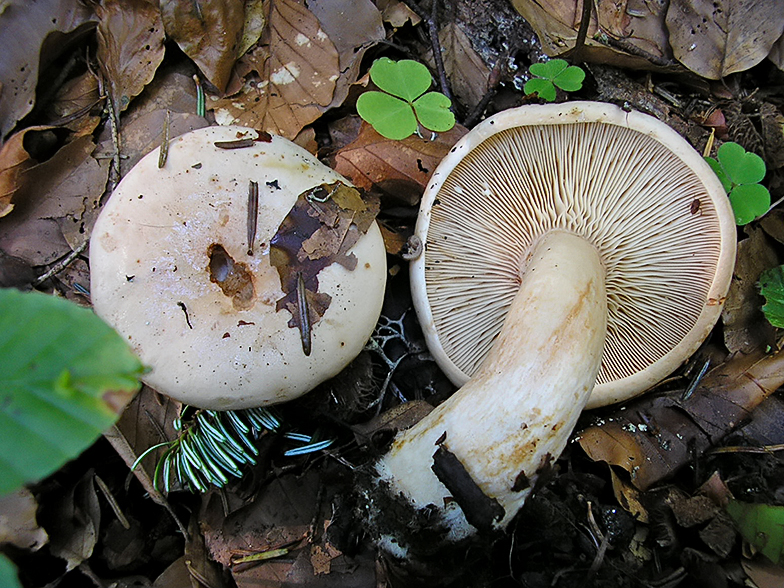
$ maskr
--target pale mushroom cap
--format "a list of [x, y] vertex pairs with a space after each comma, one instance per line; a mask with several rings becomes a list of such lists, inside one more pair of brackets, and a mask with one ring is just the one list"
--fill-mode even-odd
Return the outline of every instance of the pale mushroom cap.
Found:
[[450, 379], [461, 387], [478, 368], [501, 328], [508, 307], [518, 289], [520, 268], [532, 241], [552, 228], [578, 233], [597, 247], [606, 271], [608, 315], [607, 340], [597, 383], [588, 404], [588, 408], [614, 403], [640, 394], [677, 368], [697, 349], [718, 320], [735, 261], [736, 229], [729, 201], [720, 183], [701, 156], [674, 130], [650, 116], [601, 103], [572, 102], [564, 104], [520, 107], [487, 119], [464, 137], [439, 165], [423, 197], [416, 232], [426, 246], [423, 255], [412, 264], [412, 288], [415, 306], [433, 356]]
[[[123, 335], [150, 370], [143, 378], [148, 385], [185, 403], [211, 409], [238, 409], [277, 403], [295, 398], [338, 373], [362, 350], [377, 321], [383, 299], [386, 272], [385, 251], [380, 232], [375, 222], [351, 249], [358, 262], [352, 272], [335, 262], [318, 272], [319, 290], [333, 297], [323, 317], [312, 326], [312, 353], [305, 357], [299, 329], [287, 326], [292, 314], [286, 310], [276, 311], [276, 301], [284, 296], [277, 270], [269, 263], [270, 241], [301, 193], [323, 183], [347, 181], [303, 149], [280, 137], [240, 149], [218, 149], [213, 143], [257, 136], [256, 131], [239, 127], [209, 127], [190, 132], [171, 141], [165, 167], [158, 170], [158, 149], [144, 157], [118, 186], [99, 217], [90, 239], [91, 293], [95, 311]], [[210, 246], [221, 245], [235, 262], [244, 264], [252, 277], [253, 296], [240, 310], [210, 277]], [[258, 222], [253, 255], [248, 254], [248, 195], [250, 179], [259, 184]]]

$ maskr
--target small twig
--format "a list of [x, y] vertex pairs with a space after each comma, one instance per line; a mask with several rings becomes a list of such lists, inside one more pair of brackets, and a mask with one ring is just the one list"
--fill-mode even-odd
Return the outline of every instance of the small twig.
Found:
[[587, 34], [590, 23], [593, 0], [583, 0], [582, 5], [582, 11], [580, 24], [575, 41], [574, 47], [568, 52], [573, 59], [577, 61], [581, 61], [581, 57], [584, 50]]
[[712, 448], [709, 452], [713, 454], [720, 453], [742, 453], [767, 454], [784, 450], [784, 444], [776, 444], [774, 445], [770, 445], [759, 447], [731, 446], [720, 447]]
[[168, 156], [170, 133], [170, 125], [171, 113], [169, 109], [167, 109], [165, 115], [162, 136], [162, 141], [160, 146], [158, 164], [159, 170], [165, 166]]
[[100, 490], [103, 494], [115, 515], [125, 529], [130, 529], [130, 523], [123, 513], [119, 505], [108, 487], [102, 479], [95, 473], [94, 479]]
[[51, 268], [33, 281], [33, 286], [38, 286], [53, 276], [64, 270], [66, 268], [80, 255], [86, 250], [89, 240], [84, 242]]
[[258, 211], [259, 195], [257, 182], [250, 180], [249, 183], [249, 187], [247, 213], [247, 232], [248, 244], [247, 255], [253, 256], [253, 247], [257, 231]]
[[432, 0], [432, 4], [430, 17], [427, 19], [428, 31], [431, 41], [436, 68], [442, 93], [452, 100], [451, 90], [445, 72], [438, 33], [437, 18], [438, 20], [438, 0]]
[[437, 16], [438, 4], [438, 0], [432, 0], [431, 10], [429, 14], [424, 11], [415, 0], [408, 0], [408, 4], [411, 8], [427, 25], [428, 35], [430, 38], [437, 75], [441, 92], [452, 101], [452, 96], [446, 76], [443, 61], [438, 33]]

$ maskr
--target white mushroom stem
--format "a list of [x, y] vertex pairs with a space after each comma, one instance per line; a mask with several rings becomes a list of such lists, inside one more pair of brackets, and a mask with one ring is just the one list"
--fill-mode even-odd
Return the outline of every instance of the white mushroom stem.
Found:
[[[544, 235], [531, 249], [521, 269], [521, 284], [492, 350], [473, 378], [414, 427], [400, 433], [378, 465], [382, 480], [388, 481], [392, 493], [401, 493], [418, 509], [433, 505], [444, 514], [450, 527], [450, 539], [456, 540], [474, 533], [476, 527], [501, 530], [509, 523], [530, 493], [540, 473], [560, 455], [593, 388], [600, 365], [606, 332], [605, 270], [593, 245], [573, 233], [557, 230]], [[460, 462], [481, 492], [477, 497], [460, 500], [459, 491], [449, 490], [433, 471], [434, 455], [440, 447]], [[483, 510], [482, 502], [488, 502], [491, 508]]]

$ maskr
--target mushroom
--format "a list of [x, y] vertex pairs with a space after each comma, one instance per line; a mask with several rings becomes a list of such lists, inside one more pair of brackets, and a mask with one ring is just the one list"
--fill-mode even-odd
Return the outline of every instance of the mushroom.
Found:
[[[94, 310], [126, 338], [149, 370], [142, 379], [156, 390], [196, 407], [224, 410], [262, 406], [294, 399], [339, 372], [361, 351], [379, 318], [385, 285], [386, 265], [384, 244], [372, 210], [343, 177], [288, 140], [249, 129], [229, 126], [201, 128], [171, 140], [164, 166], [160, 168], [158, 149], [147, 155], [122, 179], [96, 221], [90, 245], [91, 293]], [[350, 204], [347, 215], [335, 216], [338, 204]]]
[[[413, 300], [431, 352], [446, 374], [462, 388], [410, 429], [399, 432], [387, 454], [376, 465], [383, 489], [416, 510], [439, 514], [449, 540], [458, 540], [476, 533], [505, 529], [536, 485], [539, 477], [561, 453], [584, 407], [618, 402], [645, 391], [683, 363], [708, 335], [720, 314], [735, 260], [736, 230], [726, 193], [701, 156], [675, 131], [652, 117], [601, 103], [571, 102], [565, 104], [521, 107], [493, 115], [463, 137], [437, 168], [422, 199], [416, 234], [425, 245], [424, 254], [411, 264]], [[379, 541], [391, 552], [403, 555], [407, 539], [382, 530]]]

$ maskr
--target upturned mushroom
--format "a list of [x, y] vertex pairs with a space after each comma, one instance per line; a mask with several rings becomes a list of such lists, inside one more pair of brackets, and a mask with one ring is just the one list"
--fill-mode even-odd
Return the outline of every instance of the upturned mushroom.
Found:
[[[645, 391], [683, 363], [708, 335], [720, 314], [735, 260], [736, 230], [727, 196], [702, 157], [674, 130], [650, 116], [599, 103], [573, 102], [567, 104], [522, 107], [493, 115], [464, 136], [436, 170], [422, 200], [416, 231], [425, 246], [423, 255], [411, 265], [413, 300], [432, 355], [460, 389], [412, 428], [398, 434], [387, 454], [377, 464], [382, 489], [440, 524], [448, 540], [455, 541], [476, 533], [505, 529], [536, 485], [539, 477], [562, 452], [583, 408], [621, 401]], [[380, 543], [394, 554], [406, 554], [406, 539], [379, 524]]]
[[156, 390], [196, 407], [224, 410], [262, 406], [293, 399], [338, 373], [361, 351], [377, 322], [383, 299], [386, 271], [385, 248], [374, 218], [376, 209], [340, 176], [303, 149], [285, 139], [241, 127], [209, 127], [190, 132], [171, 141], [164, 165], [157, 149], [143, 158], [118, 185], [95, 224], [90, 249], [92, 301], [96, 312], [124, 336], [149, 369], [142, 379]]

